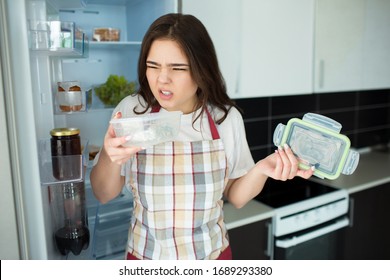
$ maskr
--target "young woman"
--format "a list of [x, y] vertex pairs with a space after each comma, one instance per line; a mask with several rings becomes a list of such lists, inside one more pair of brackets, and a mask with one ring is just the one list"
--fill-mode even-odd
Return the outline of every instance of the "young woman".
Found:
[[175, 141], [163, 143], [145, 149], [141, 147], [121, 147], [127, 141], [126, 137], [116, 137], [112, 126], [108, 128], [102, 149], [95, 161], [91, 174], [91, 181], [95, 196], [103, 203], [110, 201], [120, 193], [124, 185], [132, 190], [134, 202], [134, 207], [128, 241], [127, 252], [127, 259], [231, 259], [228, 235], [223, 217], [223, 196], [238, 209], [260, 193], [268, 177], [283, 180], [291, 179], [297, 175], [307, 179], [313, 174], [313, 170], [299, 170], [297, 160], [288, 147], [280, 148], [264, 159], [254, 164], [247, 142], [242, 116], [227, 94], [225, 84], [219, 68], [215, 50], [211, 39], [202, 23], [195, 16], [179, 14], [168, 14], [159, 18], [150, 26], [143, 40], [138, 66], [140, 88], [136, 95], [127, 97], [120, 102], [113, 112], [113, 118], [128, 117], [162, 111], [183, 111], [180, 132]]

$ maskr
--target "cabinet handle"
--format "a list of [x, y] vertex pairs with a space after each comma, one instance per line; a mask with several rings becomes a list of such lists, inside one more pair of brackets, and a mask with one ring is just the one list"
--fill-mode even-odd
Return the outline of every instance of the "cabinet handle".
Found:
[[321, 59], [319, 63], [319, 88], [323, 88], [324, 86], [324, 77], [325, 67], [325, 63], [323, 59]]
[[290, 248], [294, 246], [298, 245], [310, 240], [314, 239], [318, 237], [337, 230], [341, 228], [346, 227], [349, 223], [349, 222], [348, 218], [344, 217], [329, 225], [309, 232], [302, 235], [296, 236], [291, 237], [291, 238], [279, 240], [277, 238], [276, 243], [276, 247], [283, 248]]
[[353, 227], [354, 221], [354, 198], [351, 198], [350, 196], [349, 201], [349, 227]]
[[274, 243], [273, 229], [271, 221], [266, 223], [267, 231], [267, 247], [265, 251], [265, 255], [269, 257], [271, 258], [269, 259], [273, 259]]

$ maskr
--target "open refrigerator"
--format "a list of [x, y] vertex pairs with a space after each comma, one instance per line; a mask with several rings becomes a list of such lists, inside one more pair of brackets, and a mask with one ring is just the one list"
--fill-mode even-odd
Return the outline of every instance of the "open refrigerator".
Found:
[[[7, 123], [7, 128], [2, 128], [9, 139], [10, 166], [12, 171], [12, 184], [14, 199], [10, 207], [14, 207], [16, 214], [19, 250], [21, 259], [123, 259], [131, 215], [132, 201], [132, 194], [124, 189], [120, 196], [107, 204], [102, 205], [94, 198], [89, 180], [89, 175], [92, 165], [89, 151], [100, 148], [114, 107], [105, 105], [95, 94], [94, 89], [97, 85], [104, 83], [109, 75], [113, 74], [124, 77], [129, 81], [137, 81], [137, 62], [143, 35], [152, 21], [163, 14], [179, 11], [180, 1], [171, 0], [3, 0], [0, 7], [1, 19], [0, 37], [1, 55], [1, 83], [5, 101], [4, 106]], [[47, 175], [52, 171], [47, 166], [51, 164], [49, 146], [50, 130], [61, 127], [79, 127], [84, 150], [80, 162], [83, 172], [74, 182], [84, 182], [90, 236], [89, 247], [77, 255], [70, 253], [62, 255], [57, 248], [53, 236], [53, 219], [48, 191], [52, 186], [64, 183]], [[77, 81], [79, 106], [74, 110], [63, 110], [59, 95], [59, 83]], [[102, 30], [115, 31], [112, 38], [98, 32]]]

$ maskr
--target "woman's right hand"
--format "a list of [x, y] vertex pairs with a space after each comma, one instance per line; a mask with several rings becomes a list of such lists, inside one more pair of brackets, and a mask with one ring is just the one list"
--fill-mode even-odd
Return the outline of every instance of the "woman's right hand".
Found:
[[[111, 162], [121, 165], [131, 158], [136, 153], [143, 149], [142, 147], [126, 147], [122, 145], [129, 140], [126, 136], [120, 137], [116, 137], [116, 135], [113, 126], [110, 124], [104, 138], [103, 150]], [[121, 118], [122, 116], [121, 112], [117, 112], [114, 116], [114, 118]]]

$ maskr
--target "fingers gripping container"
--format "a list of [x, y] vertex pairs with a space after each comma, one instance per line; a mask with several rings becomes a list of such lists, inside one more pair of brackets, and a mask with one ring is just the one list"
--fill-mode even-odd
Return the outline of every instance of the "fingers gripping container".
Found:
[[299, 160], [299, 167], [302, 169], [307, 169], [314, 165], [316, 169], [314, 175], [320, 178], [334, 179], [338, 178], [340, 174], [351, 175], [355, 170], [359, 161], [359, 152], [350, 149], [350, 141], [347, 136], [340, 134], [342, 125], [336, 121], [325, 116], [313, 113], [308, 113], [303, 116], [302, 120], [297, 118], [290, 119], [286, 125], [279, 123], [274, 132], [273, 141], [276, 146], [280, 146], [287, 143]]

